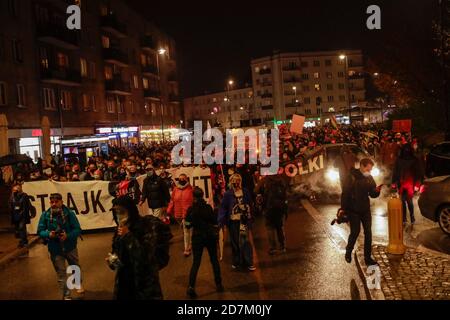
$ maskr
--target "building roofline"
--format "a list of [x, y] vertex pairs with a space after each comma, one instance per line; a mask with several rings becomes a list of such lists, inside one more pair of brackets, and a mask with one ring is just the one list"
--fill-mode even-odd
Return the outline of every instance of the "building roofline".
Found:
[[333, 50], [323, 51], [325, 50], [317, 51], [309, 51], [289, 52], [285, 52], [275, 53], [269, 56], [267, 56], [251, 59], [251, 65], [255, 64], [269, 61], [278, 58], [302, 57], [317, 56], [325, 56], [338, 55], [344, 53], [350, 55], [362, 55], [363, 53], [361, 49], [341, 49], [339, 50]]

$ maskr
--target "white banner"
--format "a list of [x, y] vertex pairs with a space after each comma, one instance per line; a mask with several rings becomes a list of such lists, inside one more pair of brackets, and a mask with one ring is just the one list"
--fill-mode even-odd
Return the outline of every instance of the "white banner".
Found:
[[36, 182], [26, 182], [23, 186], [23, 191], [29, 195], [31, 200], [32, 205], [36, 208], [36, 216], [28, 227], [28, 231], [32, 234], [36, 234], [39, 220], [42, 213], [50, 208], [49, 196], [53, 193], [60, 193], [63, 197], [64, 204], [75, 212], [83, 230], [89, 230], [101, 228], [115, 227], [111, 211], [113, 197], [110, 195], [108, 190], [109, 182], [105, 181], [62, 182], [46, 181], [38, 181]]
[[[82, 229], [87, 230], [115, 227], [111, 211], [113, 197], [109, 192], [112, 182], [102, 181], [60, 182], [49, 181], [26, 182], [23, 186], [23, 191], [29, 195], [31, 200], [32, 205], [36, 208], [36, 217], [32, 219], [28, 229], [29, 233], [36, 234], [39, 220], [42, 213], [50, 208], [49, 196], [53, 193], [60, 193], [63, 197], [64, 206], [65, 205], [76, 213]], [[213, 200], [211, 174], [209, 168], [202, 169], [201, 167], [181, 167], [167, 170], [174, 180], [178, 178], [180, 174], [185, 173], [189, 179], [192, 186], [197, 186], [203, 190], [205, 194], [205, 200], [213, 206]], [[138, 208], [141, 215], [147, 215], [150, 211], [146, 202]], [[146, 175], [137, 178], [141, 190]]]

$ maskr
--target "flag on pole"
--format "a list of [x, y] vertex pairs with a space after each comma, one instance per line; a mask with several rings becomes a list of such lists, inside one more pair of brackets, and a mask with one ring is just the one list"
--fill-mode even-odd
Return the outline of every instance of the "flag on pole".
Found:
[[340, 128], [338, 126], [337, 120], [336, 122], [336, 118], [333, 114], [330, 118], [330, 122], [332, 126], [336, 129]]

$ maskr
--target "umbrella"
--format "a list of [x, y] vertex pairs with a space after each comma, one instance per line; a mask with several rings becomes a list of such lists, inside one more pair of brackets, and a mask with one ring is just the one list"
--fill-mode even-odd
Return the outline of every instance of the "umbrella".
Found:
[[5, 155], [7, 156], [0, 157], [0, 167], [3, 166], [13, 165], [19, 163], [32, 162], [32, 159], [26, 155]]

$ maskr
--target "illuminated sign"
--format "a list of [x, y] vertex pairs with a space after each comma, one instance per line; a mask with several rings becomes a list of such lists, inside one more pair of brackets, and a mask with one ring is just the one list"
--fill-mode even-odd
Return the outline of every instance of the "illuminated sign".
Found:
[[135, 127], [117, 127], [113, 128], [109, 127], [101, 128], [97, 128], [96, 130], [98, 134], [102, 134], [119, 133], [123, 133], [138, 132], [138, 128], [137, 126]]

